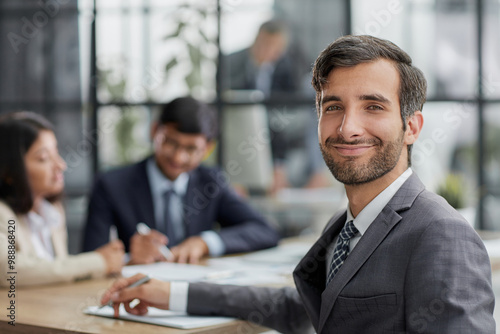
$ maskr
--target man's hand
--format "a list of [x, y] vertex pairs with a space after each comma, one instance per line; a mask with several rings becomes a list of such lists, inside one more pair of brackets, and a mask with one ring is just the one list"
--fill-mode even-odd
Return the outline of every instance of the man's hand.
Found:
[[[126, 288], [146, 275], [143, 274], [137, 274], [131, 277], [119, 279], [105, 292], [101, 299], [101, 305], [106, 305], [109, 301], [113, 301], [114, 317], [117, 318], [119, 314], [119, 307], [122, 302], [127, 312], [136, 315], [143, 315], [147, 313], [150, 306], [166, 310], [169, 308], [170, 287], [170, 282], [166, 282], [154, 279], [150, 280], [146, 283], [136, 287]], [[132, 308], [129, 303], [138, 298], [140, 302]]]
[[119, 240], [115, 240], [107, 244], [96, 249], [96, 252], [100, 254], [104, 259], [106, 263], [106, 273], [107, 275], [120, 273], [123, 265], [124, 257], [124, 247], [123, 243]]
[[183, 242], [177, 246], [173, 247], [171, 250], [174, 256], [174, 262], [185, 263], [198, 264], [201, 258], [209, 254], [209, 250], [207, 245], [201, 237], [197, 236], [194, 236], [187, 239]]
[[153, 263], [159, 261], [166, 261], [165, 257], [161, 253], [159, 250], [159, 247], [167, 244], [168, 238], [163, 234], [155, 230], [151, 230], [149, 234], [145, 235], [141, 235], [137, 233], [134, 234], [130, 240], [130, 257], [131, 259], [129, 264], [146, 264]]

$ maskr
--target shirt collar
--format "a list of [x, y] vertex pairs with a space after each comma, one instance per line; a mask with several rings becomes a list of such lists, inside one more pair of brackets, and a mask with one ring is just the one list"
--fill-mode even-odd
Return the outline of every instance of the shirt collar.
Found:
[[39, 231], [48, 228], [54, 228], [60, 225], [62, 218], [60, 213], [51, 203], [46, 200], [42, 200], [40, 207], [40, 213], [33, 211], [29, 211], [27, 214], [27, 219], [31, 229], [37, 230]]
[[378, 195], [367, 205], [363, 209], [356, 218], [353, 218], [349, 205], [347, 211], [347, 221], [354, 220], [354, 224], [361, 236], [364, 234], [370, 225], [382, 211], [383, 209], [403, 184], [412, 174], [412, 170], [413, 169], [409, 168], [403, 173], [392, 183]]
[[162, 194], [167, 190], [174, 189], [176, 193], [180, 196], [184, 196], [187, 190], [189, 179], [189, 173], [184, 173], [180, 174], [176, 180], [172, 181], [165, 177], [164, 175], [158, 167], [153, 156], [147, 162], [146, 168], [149, 179], [150, 186], [153, 193]]

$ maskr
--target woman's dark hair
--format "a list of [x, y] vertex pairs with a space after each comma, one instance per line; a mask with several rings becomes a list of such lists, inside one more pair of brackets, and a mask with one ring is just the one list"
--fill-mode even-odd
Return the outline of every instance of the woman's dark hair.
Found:
[[38, 137], [41, 130], [47, 130], [54, 131], [51, 123], [41, 115], [31, 112], [22, 111], [0, 115], [0, 199], [6, 202], [12, 209], [16, 213], [24, 214], [31, 210], [33, 206], [33, 198], [24, 161], [24, 157]]

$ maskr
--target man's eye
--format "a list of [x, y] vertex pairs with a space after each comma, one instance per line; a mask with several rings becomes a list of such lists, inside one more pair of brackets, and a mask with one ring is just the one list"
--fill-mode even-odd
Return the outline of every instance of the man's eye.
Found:
[[366, 109], [373, 110], [383, 110], [383, 107], [382, 107], [378, 105], [371, 105]]
[[193, 154], [197, 152], [197, 148], [195, 147], [186, 147], [185, 150], [188, 154]]
[[164, 140], [164, 144], [172, 146], [176, 146], [177, 143], [173, 140], [169, 138], [165, 138]]
[[325, 111], [334, 111], [341, 110], [340, 106], [334, 105], [332, 105], [327, 107], [326, 106]]

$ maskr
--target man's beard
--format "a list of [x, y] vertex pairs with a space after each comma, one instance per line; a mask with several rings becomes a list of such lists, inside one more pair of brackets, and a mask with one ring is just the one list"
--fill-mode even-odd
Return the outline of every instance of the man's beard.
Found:
[[[383, 176], [392, 170], [398, 163], [403, 147], [403, 140], [404, 132], [396, 140], [385, 143], [377, 138], [369, 140], [360, 140], [352, 142], [347, 142], [341, 138], [328, 138], [324, 145], [320, 142], [320, 148], [325, 162], [334, 177], [340, 182], [346, 185], [359, 185], [373, 181]], [[335, 149], [333, 144], [350, 145], [373, 145], [376, 151], [375, 155], [369, 159], [367, 163], [362, 163], [356, 162], [360, 157], [343, 157], [341, 161], [335, 161], [330, 151]]]

